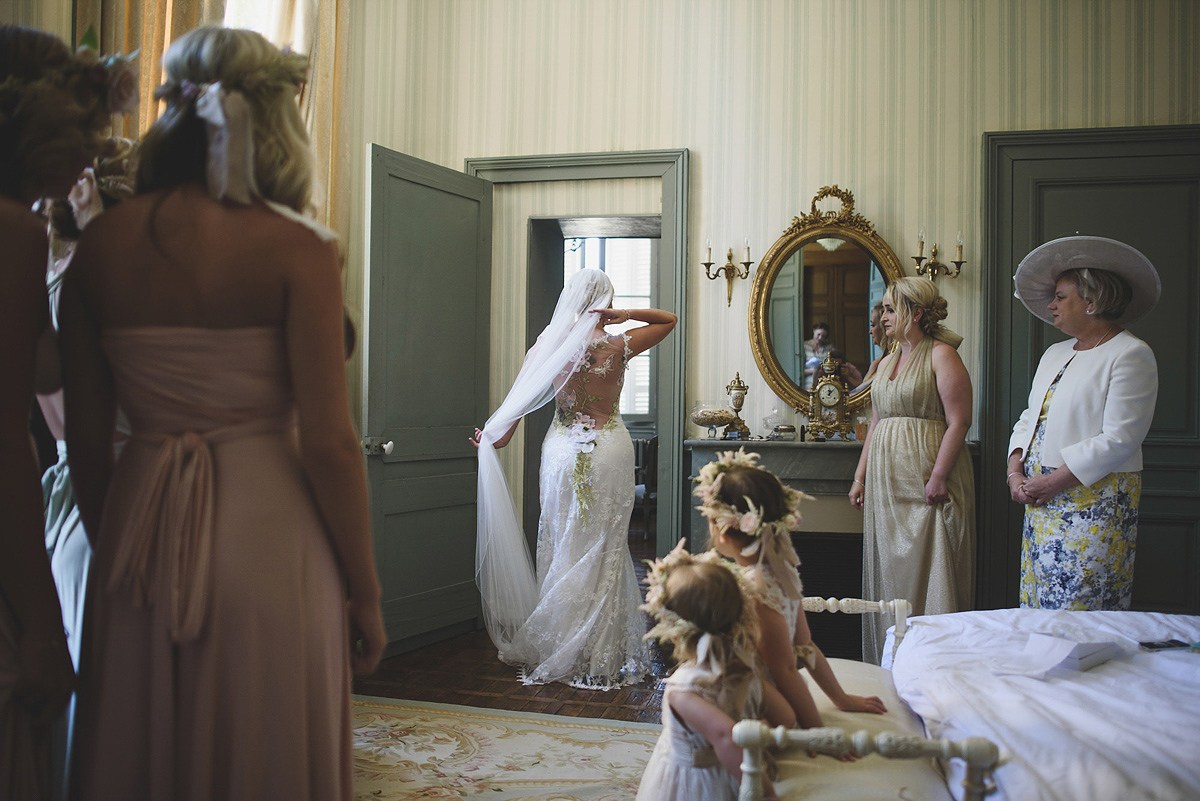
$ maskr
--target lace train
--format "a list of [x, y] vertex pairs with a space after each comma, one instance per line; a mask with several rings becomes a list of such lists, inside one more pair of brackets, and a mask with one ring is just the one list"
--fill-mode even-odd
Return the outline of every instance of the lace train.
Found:
[[562, 681], [579, 688], [608, 689], [638, 682], [649, 670], [649, 652], [643, 637], [647, 627], [639, 607], [641, 598], [627, 544], [628, 528], [633, 501], [633, 449], [629, 434], [620, 418], [614, 415], [595, 435], [593, 450], [580, 451], [580, 436], [556, 417], [544, 441], [541, 466], [541, 515], [538, 545], [538, 579], [540, 590], [538, 604], [500, 658], [520, 666], [522, 680], [527, 683]]

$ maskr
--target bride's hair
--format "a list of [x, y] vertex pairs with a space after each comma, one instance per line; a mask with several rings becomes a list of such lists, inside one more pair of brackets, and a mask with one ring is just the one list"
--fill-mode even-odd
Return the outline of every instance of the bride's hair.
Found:
[[576, 316], [590, 309], [611, 305], [614, 288], [608, 275], [602, 271], [591, 268], [582, 268], [565, 285], [562, 294], [562, 298], [573, 297], [577, 298]]
[[[130, 197], [134, 191], [133, 182], [136, 169], [138, 143], [134, 140], [114, 136], [106, 140], [99, 155], [95, 158], [92, 165], [98, 194], [105, 210]], [[39, 203], [41, 213], [46, 216], [57, 238], [68, 241], [77, 240], [82, 232], [75, 218], [71, 202], [67, 199], [54, 199]]]
[[294, 97], [306, 80], [307, 57], [278, 49], [257, 32], [204, 25], [173, 41], [163, 58], [165, 81], [155, 95], [167, 102], [167, 108], [143, 138], [138, 175], [138, 192], [152, 191], [206, 178], [208, 143], [206, 124], [197, 114], [196, 101], [200, 87], [219, 82], [226, 89], [242, 93], [250, 110], [254, 151], [254, 181], [261, 196], [303, 213], [308, 210], [314, 169], [308, 136]]

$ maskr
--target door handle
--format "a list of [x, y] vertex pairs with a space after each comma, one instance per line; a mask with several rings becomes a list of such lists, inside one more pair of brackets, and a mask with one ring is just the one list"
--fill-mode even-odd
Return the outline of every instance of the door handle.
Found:
[[369, 456], [376, 456], [389, 455], [393, 452], [394, 444], [391, 440], [384, 441], [383, 437], [364, 437], [362, 440], [363, 454]]

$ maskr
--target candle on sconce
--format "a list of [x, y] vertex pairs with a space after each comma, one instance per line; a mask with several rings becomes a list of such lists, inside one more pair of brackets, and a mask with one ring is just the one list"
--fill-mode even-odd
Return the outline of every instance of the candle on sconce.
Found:
[[711, 238], [706, 241], [706, 256], [705, 263], [712, 263], [712, 257]]
[[745, 253], [744, 257], [743, 262], [747, 263], [750, 262], [750, 244], [747, 236], [744, 241], [745, 247]]
[[961, 230], [960, 230], [957, 237], [956, 254], [956, 261], [963, 261], [963, 236]]
[[919, 228], [918, 237], [918, 256], [923, 256], [924, 250], [925, 230], [923, 226]]

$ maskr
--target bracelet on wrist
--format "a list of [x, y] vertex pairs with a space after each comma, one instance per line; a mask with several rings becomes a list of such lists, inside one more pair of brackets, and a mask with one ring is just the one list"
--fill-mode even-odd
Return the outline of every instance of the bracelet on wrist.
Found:
[[857, 479], [853, 479], [853, 483], [856, 483], [861, 486], [865, 489], [865, 484], [861, 481]]
[[1017, 475], [1023, 475], [1020, 471], [1012, 471], [1007, 474], [1006, 479], [1006, 484], [1008, 483], [1012, 476]]

